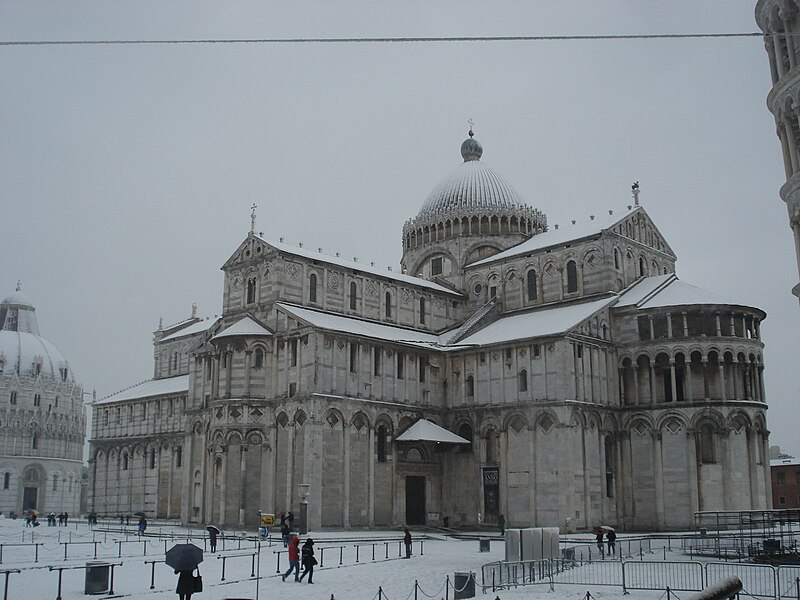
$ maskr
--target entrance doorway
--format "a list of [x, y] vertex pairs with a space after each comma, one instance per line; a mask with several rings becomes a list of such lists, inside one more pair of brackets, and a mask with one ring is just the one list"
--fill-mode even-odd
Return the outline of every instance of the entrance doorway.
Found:
[[426, 498], [425, 494], [426, 480], [425, 476], [406, 476], [406, 525], [425, 525], [426, 507]]
[[37, 507], [38, 488], [34, 487], [24, 487], [23, 496], [23, 510], [36, 509]]

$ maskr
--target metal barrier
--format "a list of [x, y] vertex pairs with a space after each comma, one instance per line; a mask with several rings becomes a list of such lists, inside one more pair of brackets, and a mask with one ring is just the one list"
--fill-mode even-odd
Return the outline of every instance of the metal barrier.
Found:
[[12, 573], [20, 573], [20, 569], [5, 569], [0, 571], [0, 573], [4, 574], [5, 578], [4, 585], [4, 594], [3, 599], [8, 600], [8, 596], [9, 578]]
[[744, 591], [753, 596], [762, 597], [777, 598], [776, 581], [776, 575], [775, 568], [769, 565], [713, 562], [705, 565], [705, 574], [707, 585], [730, 576], [736, 576], [741, 580]]
[[622, 561], [620, 565], [623, 573], [623, 592], [630, 589], [643, 590], [663, 590], [668, 587], [673, 590], [682, 591], [701, 591], [704, 586], [703, 564], [697, 562], [645, 561]]
[[800, 600], [800, 566], [786, 565], [781, 565], [776, 570], [776, 586], [779, 599], [784, 598], [792, 598]]

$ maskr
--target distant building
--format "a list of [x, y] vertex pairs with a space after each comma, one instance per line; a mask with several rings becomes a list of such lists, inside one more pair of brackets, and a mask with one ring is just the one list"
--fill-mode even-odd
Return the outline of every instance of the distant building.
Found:
[[800, 508], [800, 460], [792, 457], [771, 460], [771, 478], [773, 502], [773, 508], [780, 509]]
[[66, 512], [77, 516], [81, 508], [81, 498], [85, 423], [82, 386], [78, 384], [68, 363], [59, 351], [40, 335], [34, 306], [17, 286], [17, 291], [0, 302], [0, 479], [0, 511], [21, 513], [25, 509], [34, 509], [40, 512]]
[[403, 226], [402, 273], [269, 239], [252, 230], [224, 264], [223, 313], [218, 320], [192, 318], [154, 333], [154, 378], [94, 403], [90, 461], [90, 507], [103, 515], [143, 511], [192, 523], [256, 527], [258, 512], [295, 511], [307, 497], [309, 527], [382, 528], [403, 525], [496, 523], [502, 513], [508, 526], [559, 526], [565, 530], [588, 529], [600, 523], [631, 529], [684, 529], [692, 526], [694, 511], [766, 509], [771, 507], [761, 328], [764, 312], [684, 283], [675, 276], [676, 255], [635, 196], [634, 206], [563, 227], [548, 227], [544, 213], [525, 204], [513, 187], [480, 160], [484, 149], [470, 134], [461, 146], [462, 164], [431, 192], [418, 214]]
[[[782, 147], [786, 181], [780, 190], [780, 196], [787, 205], [790, 227], [794, 236], [797, 266], [800, 271], [800, 67], [800, 3], [796, 0], [757, 0], [755, 12], [757, 24], [764, 33], [765, 48], [768, 55], [773, 86], [767, 97], [767, 105], [775, 118], [777, 135]], [[792, 293], [800, 299], [800, 282], [793, 288]]]

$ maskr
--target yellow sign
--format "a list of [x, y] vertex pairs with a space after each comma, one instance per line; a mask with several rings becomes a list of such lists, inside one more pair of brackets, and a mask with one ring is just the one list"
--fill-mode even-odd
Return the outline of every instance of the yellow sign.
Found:
[[260, 526], [273, 526], [275, 523], [275, 515], [273, 514], [260, 513]]

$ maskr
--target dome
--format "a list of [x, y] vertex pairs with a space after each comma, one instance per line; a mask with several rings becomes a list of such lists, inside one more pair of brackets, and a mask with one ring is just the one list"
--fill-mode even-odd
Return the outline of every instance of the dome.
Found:
[[461, 152], [464, 162], [431, 191], [422, 207], [418, 216], [428, 216], [438, 213], [469, 211], [476, 214], [482, 210], [515, 209], [525, 204], [520, 195], [506, 180], [480, 161], [483, 150], [481, 144], [471, 136], [461, 144]]
[[28, 332], [0, 330], [0, 360], [4, 361], [2, 372], [4, 376], [16, 373], [21, 377], [35, 377], [37, 364], [40, 364], [39, 373], [43, 378], [64, 379], [61, 369], [66, 369], [66, 381], [74, 382], [74, 377], [65, 359], [58, 349], [49, 342], [37, 335]]
[[40, 336], [35, 308], [26, 295], [21, 292], [18, 285], [17, 290], [0, 302], [0, 360], [2, 364], [0, 371], [4, 375], [15, 373], [22, 377], [33, 377], [37, 376], [74, 382], [74, 378], [67, 362], [57, 348]]

